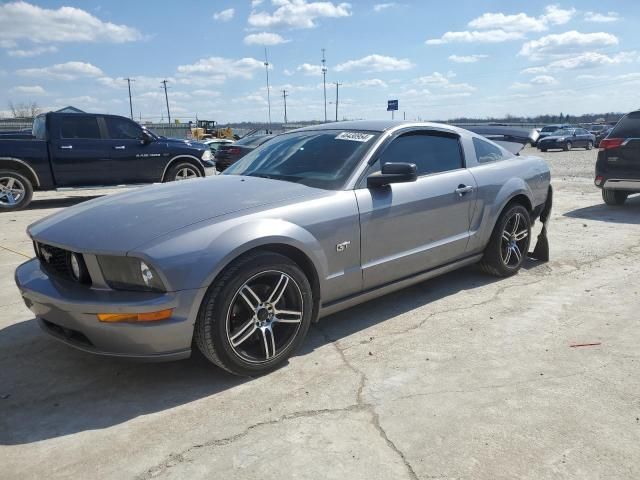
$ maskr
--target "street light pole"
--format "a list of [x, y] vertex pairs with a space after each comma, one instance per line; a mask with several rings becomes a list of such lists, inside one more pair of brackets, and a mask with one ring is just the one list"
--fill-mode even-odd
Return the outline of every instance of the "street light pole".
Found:
[[171, 119], [169, 106], [167, 90], [167, 81], [166, 79], [161, 82], [162, 83], [164, 87], [164, 91], [165, 95], [166, 105], [168, 117], [168, 123], [171, 123]]
[[336, 82], [333, 83], [336, 85], [336, 102], [335, 119], [336, 123], [338, 121], [338, 117], [339, 99], [339, 86], [343, 84], [342, 83]]
[[271, 130], [271, 115], [270, 94], [269, 73], [269, 64], [267, 54], [267, 50], [265, 46], [265, 62], [264, 62], [266, 73], [267, 94], [268, 100], [268, 118], [269, 130]]
[[132, 97], [131, 92], [131, 82], [133, 81], [135, 81], [130, 78], [126, 78], [128, 85], [129, 100], [130, 106], [130, 116], [133, 121]]
[[323, 83], [324, 105], [324, 121], [327, 122], [327, 108], [326, 87], [326, 74], [327, 72], [325, 54], [325, 50], [326, 49], [322, 48], [322, 65]]
[[282, 90], [284, 105], [284, 123], [286, 127], [287, 121], [287, 108], [286, 99], [288, 95], [286, 90]]

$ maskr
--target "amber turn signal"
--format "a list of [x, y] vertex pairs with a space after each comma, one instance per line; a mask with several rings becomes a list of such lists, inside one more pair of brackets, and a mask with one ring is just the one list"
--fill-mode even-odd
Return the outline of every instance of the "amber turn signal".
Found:
[[98, 320], [101, 322], [113, 323], [120, 322], [148, 322], [165, 320], [171, 317], [173, 309], [165, 309], [157, 312], [135, 313], [101, 313], [97, 314]]

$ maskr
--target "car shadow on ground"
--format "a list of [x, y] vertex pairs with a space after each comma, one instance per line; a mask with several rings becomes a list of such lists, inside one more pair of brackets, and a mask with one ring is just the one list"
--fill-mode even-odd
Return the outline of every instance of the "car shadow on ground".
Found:
[[102, 194], [94, 194], [96, 195], [76, 196], [72, 196], [56, 198], [34, 199], [28, 207], [28, 210], [48, 209], [61, 208], [71, 206], [96, 198], [103, 196]]
[[564, 214], [566, 217], [607, 222], [627, 224], [640, 224], [640, 195], [635, 195], [628, 198], [626, 202], [620, 206], [610, 206], [603, 203], [573, 210]]
[[[0, 445], [19, 445], [91, 430], [108, 428], [141, 416], [166, 410], [231, 389], [253, 379], [233, 376], [211, 365], [198, 353], [187, 360], [168, 363], [139, 363], [94, 356], [80, 352], [47, 337], [39, 331], [36, 321], [32, 319], [8, 326], [0, 331]], [[500, 280], [482, 273], [473, 266], [424, 282], [322, 319], [318, 325], [313, 325], [299, 356], [308, 355], [331, 340], [335, 341], [440, 299], [490, 284]]]

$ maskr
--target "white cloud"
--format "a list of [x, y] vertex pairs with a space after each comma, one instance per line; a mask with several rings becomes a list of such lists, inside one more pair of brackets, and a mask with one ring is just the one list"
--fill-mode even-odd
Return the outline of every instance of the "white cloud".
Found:
[[531, 85], [532, 84], [537, 85], [553, 85], [559, 82], [552, 76], [548, 75], [539, 75], [534, 77], [530, 80]]
[[476, 54], [464, 56], [454, 55], [449, 55], [448, 59], [453, 62], [458, 63], [475, 63], [480, 60], [488, 57], [488, 55], [482, 54]]
[[7, 42], [22, 40], [38, 43], [83, 42], [91, 42], [102, 41], [120, 43], [138, 40], [142, 38], [141, 33], [134, 28], [109, 22], [104, 22], [82, 9], [64, 6], [57, 9], [47, 9], [21, 1], [0, 4], [0, 41]]
[[195, 64], [180, 65], [177, 69], [178, 73], [188, 75], [200, 74], [217, 76], [223, 79], [228, 78], [243, 78], [248, 79], [252, 78], [255, 71], [264, 68], [263, 61], [248, 57], [237, 60], [220, 57], [210, 57], [198, 60]]
[[352, 82], [345, 82], [342, 87], [365, 88], [387, 88], [389, 84], [380, 79], [375, 78], [373, 79], [368, 79]]
[[449, 90], [453, 90], [459, 93], [466, 92], [471, 92], [477, 89], [468, 83], [454, 83], [449, 79], [455, 76], [450, 74], [445, 75], [439, 72], [434, 72], [433, 74], [416, 78], [413, 83], [423, 86], [428, 86], [439, 89]]
[[576, 12], [575, 8], [563, 9], [556, 5], [550, 5], [545, 8], [545, 14], [541, 18], [546, 22], [555, 25], [562, 25], [568, 23], [572, 19]]
[[516, 31], [509, 32], [501, 29], [495, 29], [497, 30], [473, 31], [461, 31], [455, 32], [451, 31], [444, 34], [439, 38], [435, 39], [430, 39], [425, 42], [428, 45], [436, 45], [450, 43], [498, 43], [506, 41], [520, 39], [524, 37], [523, 33]]
[[337, 65], [335, 69], [337, 72], [348, 71], [356, 69], [361, 69], [368, 72], [374, 72], [393, 71], [408, 70], [414, 67], [413, 63], [407, 59], [399, 59], [394, 57], [372, 54], [356, 60], [351, 60]]
[[584, 20], [588, 22], [601, 23], [611, 23], [620, 20], [620, 16], [617, 12], [611, 11], [607, 12], [606, 14], [589, 11], [584, 14]]
[[230, 9], [226, 9], [219, 12], [214, 13], [213, 18], [214, 20], [219, 21], [225, 22], [229, 21], [233, 18], [235, 13], [235, 9], [233, 8], [228, 8]]
[[98, 77], [104, 75], [101, 69], [89, 63], [75, 61], [71, 61], [61, 64], [57, 64], [47, 67], [22, 69], [15, 71], [18, 75], [34, 77], [44, 77], [53, 79], [68, 80], [73, 80], [79, 77]]
[[244, 39], [244, 43], [248, 45], [262, 45], [271, 46], [289, 42], [285, 39], [281, 35], [273, 33], [261, 32], [263, 33], [248, 34]]
[[270, 13], [263, 11], [251, 11], [248, 20], [249, 26], [260, 28], [275, 28], [279, 27], [300, 28], [312, 28], [316, 26], [316, 20], [320, 18], [334, 18], [347, 17], [351, 15], [351, 5], [347, 3], [334, 4], [333, 2], [324, 1], [314, 2], [308, 2], [304, 0], [272, 0], [273, 5], [277, 7], [276, 10]]
[[540, 18], [531, 17], [524, 13], [509, 15], [502, 13], [486, 13], [469, 22], [468, 26], [475, 29], [499, 29], [507, 31], [527, 32], [532, 31], [542, 31], [546, 30], [546, 22]]
[[33, 86], [17, 86], [10, 89], [11, 93], [22, 95], [41, 96], [48, 94], [43, 87], [37, 85]]
[[263, 3], [263, 0], [252, 0], [251, 3], [251, 7], [254, 8], [258, 6]]
[[387, 9], [397, 6], [397, 2], [390, 2], [388, 3], [383, 3], [375, 4], [373, 7], [374, 12], [380, 12]]
[[57, 47], [50, 45], [52, 46], [35, 46], [31, 48], [26, 49], [22, 49], [8, 50], [7, 54], [12, 57], [25, 58], [31, 57], [38, 56], [45, 53], [54, 53], [58, 51]]
[[[322, 73], [321, 66], [307, 63], [304, 63], [296, 67], [296, 71], [301, 73], [305, 75], [312, 76], [319, 75]], [[291, 75], [294, 72], [290, 72]]]
[[605, 32], [583, 33], [573, 30], [558, 34], [552, 34], [524, 43], [518, 55], [526, 56], [532, 58], [539, 58], [545, 55], [563, 55], [570, 54], [585, 48], [600, 48], [619, 44], [618, 38], [615, 35]]

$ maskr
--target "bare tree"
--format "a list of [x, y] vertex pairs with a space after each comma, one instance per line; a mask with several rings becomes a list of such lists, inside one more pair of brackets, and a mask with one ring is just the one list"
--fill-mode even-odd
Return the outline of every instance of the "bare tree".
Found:
[[13, 118], [29, 118], [33, 119], [43, 111], [36, 102], [22, 103], [14, 104], [11, 100], [8, 105], [11, 112]]

